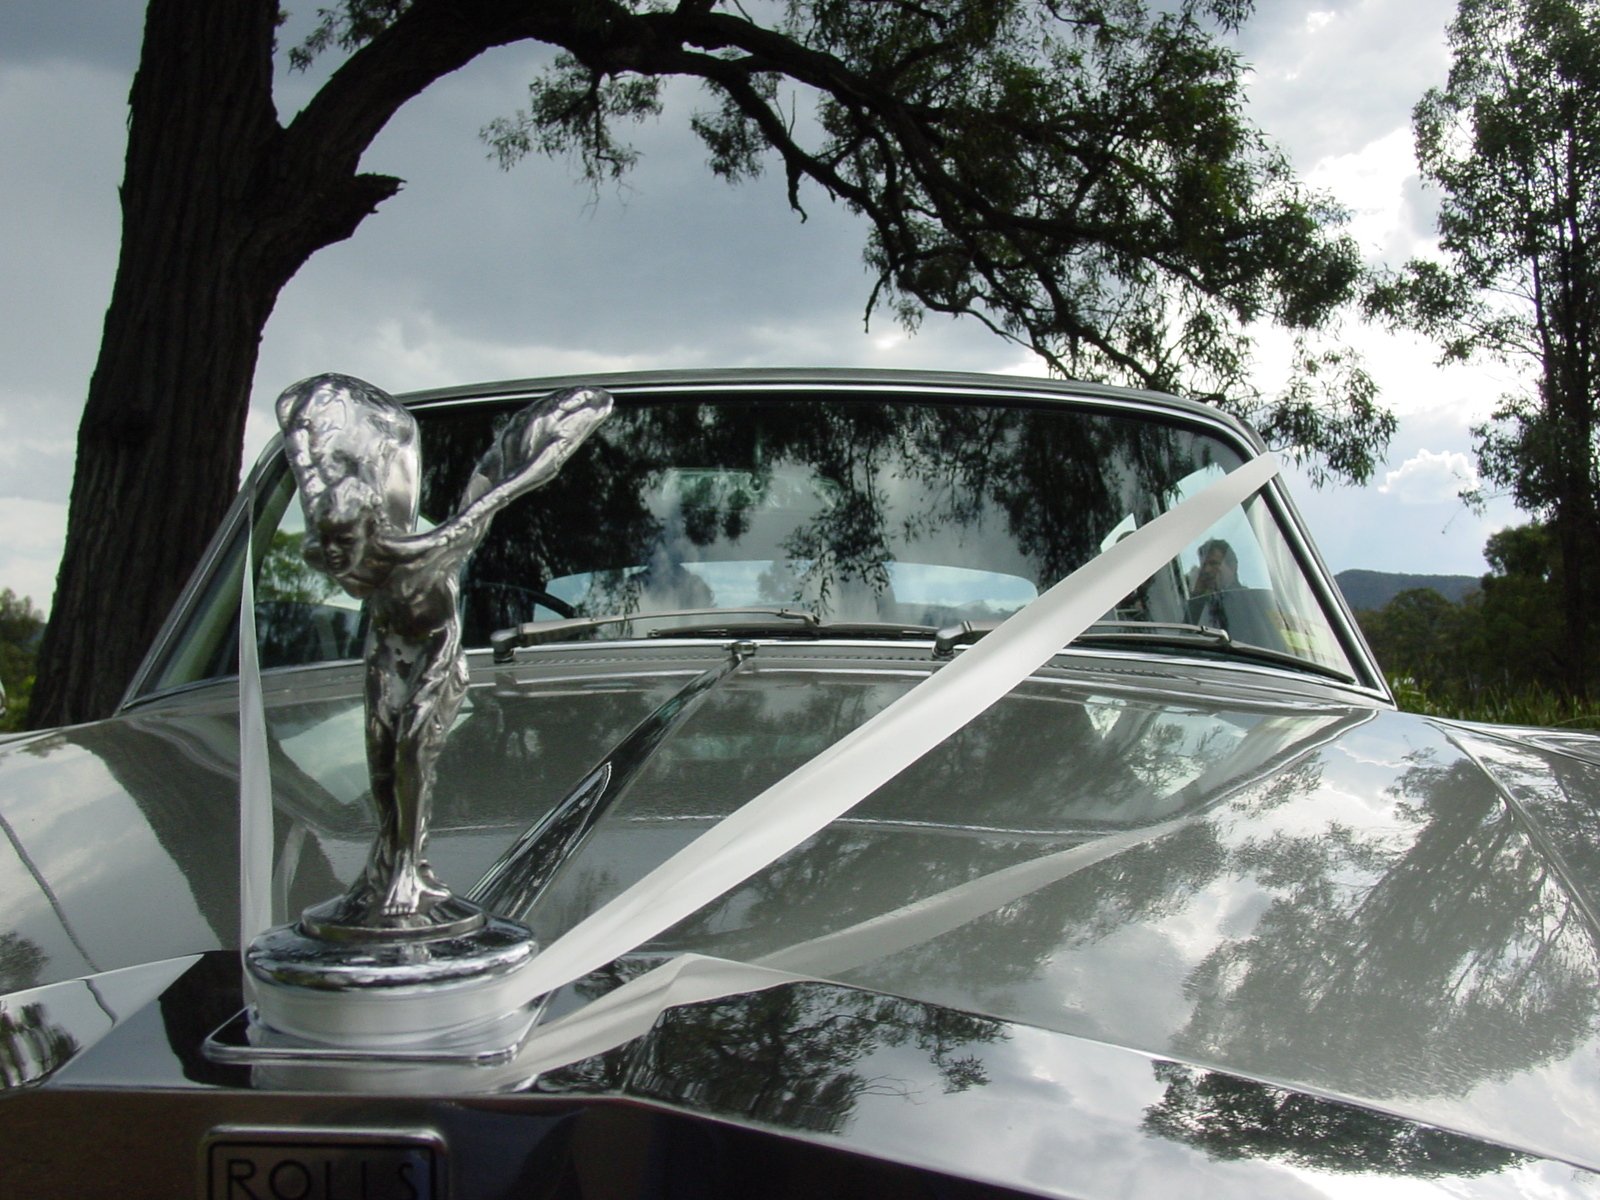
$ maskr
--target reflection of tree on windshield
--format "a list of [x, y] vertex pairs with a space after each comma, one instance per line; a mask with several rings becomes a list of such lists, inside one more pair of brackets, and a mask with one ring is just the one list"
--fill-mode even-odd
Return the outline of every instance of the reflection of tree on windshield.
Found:
[[[852, 590], [875, 599], [884, 619], [912, 619], [880, 610], [892, 587], [886, 563], [903, 560], [986, 569], [1046, 586], [1093, 556], [1110, 530], [1133, 511], [1143, 519], [1166, 505], [1179, 480], [1229, 452], [1200, 435], [1150, 421], [1061, 409], [770, 400], [620, 409], [549, 487], [503, 514], [470, 568], [469, 604], [475, 581], [541, 591], [553, 580], [580, 575], [591, 580], [585, 610], [627, 611], [641, 600], [630, 576], [666, 552], [675, 563], [739, 559], [772, 564], [765, 600], [839, 605], [848, 617]], [[491, 413], [470, 411], [424, 420], [424, 516], [447, 513], [490, 433]], [[507, 610], [513, 599], [495, 591], [487, 602], [500, 606], [478, 623], [530, 618]]]
[[269, 547], [259, 561], [256, 588], [258, 597], [309, 604], [321, 603], [339, 591], [338, 583], [305, 561], [303, 555], [304, 533], [280, 529], [273, 533]]
[[1480, 1175], [1516, 1164], [1526, 1157], [1505, 1148], [1352, 1105], [1273, 1087], [1218, 1072], [1158, 1061], [1154, 1065], [1155, 1077], [1167, 1086], [1161, 1102], [1147, 1109], [1143, 1125], [1148, 1132], [1198, 1147], [1216, 1160], [1263, 1158], [1319, 1170], [1376, 1172], [1425, 1178]]
[[336, 582], [305, 562], [301, 553], [305, 534], [281, 529], [274, 532], [268, 549], [260, 559], [257, 578], [255, 617], [260, 665], [266, 668], [354, 656], [359, 653], [360, 615], [356, 608], [326, 602], [340, 590]]

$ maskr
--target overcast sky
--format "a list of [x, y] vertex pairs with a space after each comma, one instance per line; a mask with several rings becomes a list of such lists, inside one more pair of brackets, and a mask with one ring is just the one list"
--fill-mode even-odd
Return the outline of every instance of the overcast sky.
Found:
[[[664, 117], [636, 129], [643, 160], [623, 186], [592, 194], [563, 163], [535, 159], [506, 174], [490, 161], [477, 133], [488, 120], [518, 108], [541, 53], [524, 46], [488, 55], [413, 101], [379, 138], [362, 165], [409, 181], [351, 240], [320, 252], [283, 292], [263, 339], [245, 458], [248, 464], [271, 432], [270, 401], [287, 384], [323, 370], [358, 374], [393, 392], [449, 383], [630, 367], [827, 364], [1040, 373], [1031, 356], [970, 322], [930, 318], [913, 337], [882, 316], [864, 331], [863, 226], [813, 191], [804, 224], [785, 205], [780, 176], [732, 188], [712, 178], [686, 126], [695, 93], [673, 90]], [[0, 8], [0, 470], [0, 583], [47, 607], [62, 542], [77, 422], [115, 267], [128, 86], [137, 60], [143, 6], [131, 0], [7, 0]], [[1409, 128], [1410, 106], [1447, 71], [1443, 34], [1454, 0], [1266, 0], [1242, 36], [1254, 120], [1284, 147], [1302, 174], [1352, 209], [1351, 229], [1370, 258], [1397, 264], [1430, 244], [1433, 201], [1416, 178]], [[1347, 329], [1402, 421], [1386, 462], [1367, 488], [1294, 489], [1331, 567], [1479, 574], [1486, 535], [1520, 517], [1502, 500], [1477, 517], [1455, 498], [1474, 479], [1469, 431], [1515, 381], [1489, 368], [1439, 370], [1426, 343], [1369, 329]], [[317, 80], [280, 72], [279, 112], [295, 111]], [[1271, 378], [1271, 343], [1261, 369]]]

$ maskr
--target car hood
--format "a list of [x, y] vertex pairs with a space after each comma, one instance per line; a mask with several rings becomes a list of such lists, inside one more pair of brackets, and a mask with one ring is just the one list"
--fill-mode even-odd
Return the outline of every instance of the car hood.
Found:
[[[1197, 1105], [1213, 1072], [1247, 1087], [1340, 1100], [1594, 1169], [1593, 1120], [1600, 1094], [1600, 934], [1594, 898], [1600, 875], [1600, 761], [1585, 738], [1547, 739], [1401, 715], [1338, 691], [1196, 662], [1088, 653], [1060, 659], [848, 814], [638, 951], [641, 964], [684, 951], [750, 961], [851, 928], [883, 929], [882, 953], [840, 961], [810, 988], [973, 1024], [949, 1030], [952, 1045], [982, 1041], [986, 1028], [1027, 1046], [1030, 1087], [1083, 1076], [1094, 1045], [1135, 1058], [1176, 1101], [1172, 1128], [1210, 1129]], [[0, 816], [5, 823], [0, 990], [11, 992], [237, 944], [236, 697], [217, 685], [96, 723], [0, 746]], [[936, 666], [918, 648], [766, 646], [659, 729], [588, 834], [513, 911], [547, 944], [742, 803], [899, 697]], [[432, 856], [443, 877], [463, 891], [638, 725], [726, 653], [720, 646], [547, 648], [506, 669], [477, 664], [471, 697], [441, 761]], [[342, 666], [268, 677], [270, 761], [278, 806], [276, 900], [281, 915], [331, 894], [360, 868], [369, 835], [356, 670]], [[1034, 864], [1034, 875], [956, 923], [919, 920], [955, 890]], [[946, 1086], [982, 1087], [925, 1029], [896, 1043], [920, 1045]], [[1116, 852], [1072, 855], [1101, 842]]]

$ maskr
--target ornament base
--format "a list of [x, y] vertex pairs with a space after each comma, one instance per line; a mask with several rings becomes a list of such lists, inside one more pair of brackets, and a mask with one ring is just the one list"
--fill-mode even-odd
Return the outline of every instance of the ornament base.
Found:
[[331, 940], [308, 933], [303, 924], [279, 926], [254, 939], [244, 958], [255, 992], [256, 1013], [265, 1028], [306, 1042], [344, 1049], [380, 1051], [435, 1041], [457, 1044], [471, 1040], [475, 1028], [491, 1029], [531, 1001], [518, 979], [538, 951], [531, 931], [514, 922], [481, 913], [468, 933], [424, 938]]

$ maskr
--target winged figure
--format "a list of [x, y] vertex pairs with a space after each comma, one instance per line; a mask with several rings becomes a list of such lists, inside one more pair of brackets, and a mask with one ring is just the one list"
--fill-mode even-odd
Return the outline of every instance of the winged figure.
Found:
[[455, 515], [432, 529], [416, 531], [420, 469], [417, 426], [409, 411], [381, 390], [356, 378], [330, 374], [307, 379], [286, 390], [275, 403], [305, 518], [304, 558], [366, 604], [365, 734], [370, 783], [380, 827], [363, 875], [343, 898], [307, 913], [308, 932], [341, 937], [412, 932], [433, 936], [482, 919], [439, 882], [424, 856], [436, 761], [466, 691], [467, 676], [458, 609], [460, 571], [483, 538], [495, 514], [516, 498], [547, 483], [612, 409], [611, 397], [603, 390], [584, 387], [558, 391], [522, 409], [503, 427], [470, 478]]

